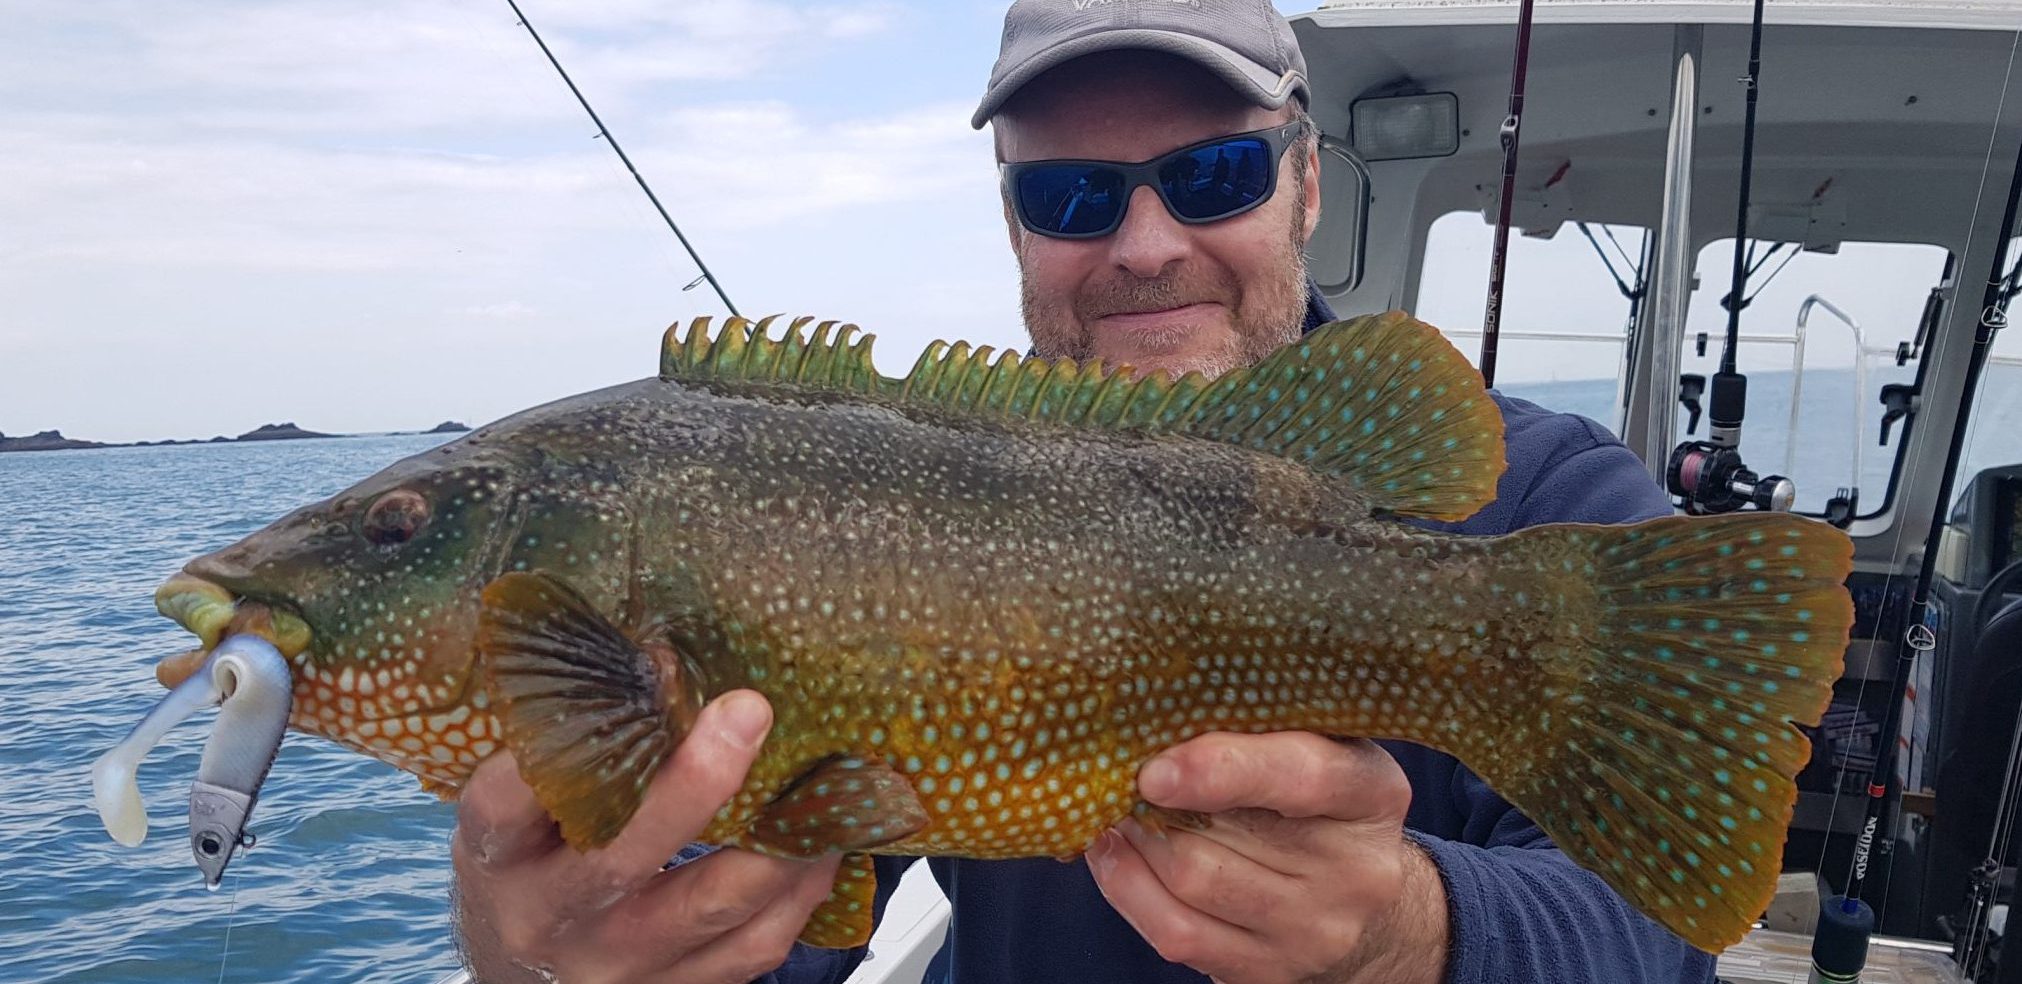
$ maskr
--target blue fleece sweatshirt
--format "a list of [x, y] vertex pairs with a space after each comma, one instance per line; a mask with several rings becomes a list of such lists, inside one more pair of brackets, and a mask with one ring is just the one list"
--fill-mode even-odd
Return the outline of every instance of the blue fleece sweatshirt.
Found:
[[[1449, 903], [1449, 984], [1663, 984], [1712, 982], [1713, 961], [1632, 909], [1597, 877], [1576, 866], [1533, 824], [1451, 756], [1402, 742], [1383, 742], [1410, 781], [1414, 796], [1407, 818], [1408, 834], [1429, 853], [1440, 873]], [[927, 984], [1085, 984], [1110, 981], [1206, 984], [1206, 976], [1161, 959], [1100, 895], [1086, 864], [1037, 859], [998, 861], [934, 858], [927, 861], [954, 909], [948, 939], [927, 976]], [[1670, 504], [1634, 455], [1597, 423], [1496, 394], [1505, 419], [1508, 464], [1493, 503], [1462, 523], [1421, 525], [1463, 534], [1496, 535], [1554, 521], [1616, 523], [1670, 515]], [[862, 953], [795, 948], [792, 958], [764, 984], [840, 984], [862, 959]], [[878, 858], [879, 910], [912, 858]], [[1310, 296], [1306, 330], [1334, 319], [1317, 290]]]

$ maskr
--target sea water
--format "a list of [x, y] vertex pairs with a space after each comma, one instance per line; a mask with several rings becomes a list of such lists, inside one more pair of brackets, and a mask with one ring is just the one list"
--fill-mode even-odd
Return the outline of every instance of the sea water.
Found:
[[204, 713], [175, 729], [141, 766], [140, 787], [151, 818], [147, 841], [137, 848], [122, 848], [105, 833], [91, 805], [88, 767], [164, 696], [151, 667], [163, 656], [191, 649], [194, 637], [153, 610], [152, 590], [189, 558], [230, 543], [296, 507], [337, 492], [395, 460], [440, 443], [438, 435], [0, 454], [0, 981], [216, 981], [273, 982], [431, 982], [457, 968], [446, 906], [454, 807], [420, 790], [414, 777], [320, 739], [289, 733], [250, 824], [259, 844], [236, 858], [216, 893], [205, 891], [188, 843], [187, 796], [214, 713]]

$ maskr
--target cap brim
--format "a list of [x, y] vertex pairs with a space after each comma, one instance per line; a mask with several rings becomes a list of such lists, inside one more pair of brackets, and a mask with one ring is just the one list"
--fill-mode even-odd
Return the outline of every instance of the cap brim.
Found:
[[1139, 29], [1104, 32], [1066, 41], [1038, 53], [990, 86], [972, 118], [972, 128], [981, 129], [1020, 88], [1050, 69], [1077, 58], [1104, 51], [1131, 49], [1161, 52], [1190, 60], [1209, 70], [1249, 101], [1268, 109], [1279, 109], [1307, 82], [1299, 72], [1276, 73], [1228, 47], [1195, 36], [1161, 30]]

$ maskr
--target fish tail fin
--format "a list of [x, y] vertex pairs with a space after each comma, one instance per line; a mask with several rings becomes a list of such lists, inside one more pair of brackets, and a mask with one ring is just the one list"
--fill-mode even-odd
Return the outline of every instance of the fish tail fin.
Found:
[[1629, 902], [1696, 947], [1714, 953], [1740, 940], [1772, 899], [1796, 794], [1794, 776], [1809, 761], [1810, 743], [1792, 724], [1817, 725], [1840, 673], [1854, 613], [1844, 581], [1851, 570], [1851, 541], [1823, 523], [1780, 514], [1749, 513], [1712, 518], [1666, 518], [1629, 526], [1561, 525], [1528, 529], [1497, 543], [1496, 591], [1505, 603], [1503, 653], [1534, 662], [1532, 700], [1501, 699], [1510, 729], [1481, 772], [1575, 861], [1598, 874]]

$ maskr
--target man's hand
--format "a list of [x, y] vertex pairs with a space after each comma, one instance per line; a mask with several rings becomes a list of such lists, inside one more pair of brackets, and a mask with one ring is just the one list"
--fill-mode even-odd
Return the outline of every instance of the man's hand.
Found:
[[1119, 913], [1165, 958], [1231, 984], [1438, 984], [1445, 974], [1448, 914], [1443, 888], [1434, 864], [1402, 832], [1411, 792], [1401, 769], [1387, 753], [1369, 741], [1336, 742], [1304, 732], [1249, 736], [1217, 733], [1197, 737], [1152, 759], [1138, 773], [1139, 794], [1154, 806], [1213, 815], [1206, 830], [1171, 829], [1162, 837], [1129, 820], [1099, 839], [1086, 855], [1099, 887]]
[[716, 812], [740, 787], [772, 720], [767, 702], [751, 692], [734, 692], [711, 703], [655, 779], [638, 810], [618, 838], [604, 848], [582, 853], [567, 847], [506, 753], [483, 762], [463, 790], [453, 847], [456, 917], [468, 965], [482, 984], [559, 981], [568, 984], [639, 981], [687, 984], [743, 983], [779, 967], [810, 914], [829, 893], [840, 857], [809, 863], [726, 849], [668, 871], [661, 868], [702, 831]]

